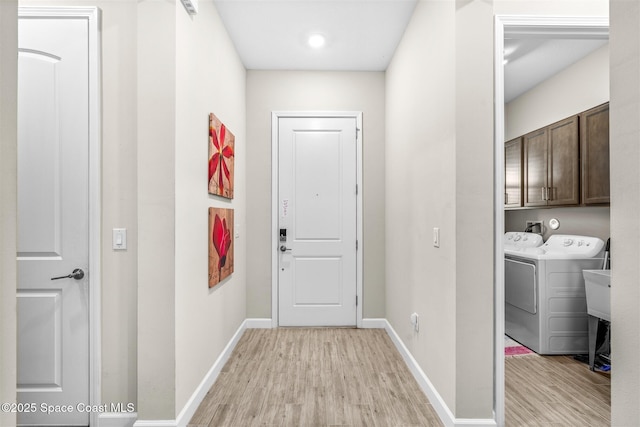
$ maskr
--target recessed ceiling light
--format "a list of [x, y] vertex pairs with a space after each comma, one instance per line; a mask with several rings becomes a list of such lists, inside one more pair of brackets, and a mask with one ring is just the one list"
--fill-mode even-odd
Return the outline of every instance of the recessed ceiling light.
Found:
[[313, 34], [309, 36], [308, 41], [309, 46], [316, 49], [323, 47], [325, 45], [326, 41], [325, 37], [321, 34]]

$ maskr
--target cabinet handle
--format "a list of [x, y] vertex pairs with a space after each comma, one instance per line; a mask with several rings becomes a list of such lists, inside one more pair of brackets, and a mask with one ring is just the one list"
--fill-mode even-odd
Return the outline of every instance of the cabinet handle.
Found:
[[504, 201], [505, 204], [508, 204], [508, 193], [505, 192], [504, 195], [505, 198]]
[[552, 200], [553, 196], [553, 187], [547, 187], [547, 200]]
[[546, 199], [545, 191], [546, 187], [542, 187], [541, 190], [541, 198], [543, 201], [548, 199]]

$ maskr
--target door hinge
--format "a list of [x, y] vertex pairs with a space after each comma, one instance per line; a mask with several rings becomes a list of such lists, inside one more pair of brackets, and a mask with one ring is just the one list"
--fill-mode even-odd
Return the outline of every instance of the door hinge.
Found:
[[356, 294], [356, 306], [358, 306], [358, 297]]
[[358, 136], [361, 129], [356, 127], [356, 139], [358, 139]]
[[356, 185], [356, 194], [357, 196], [359, 191], [358, 184], [356, 184]]
[[359, 243], [357, 239], [356, 241], [356, 250], [360, 249], [359, 248]]

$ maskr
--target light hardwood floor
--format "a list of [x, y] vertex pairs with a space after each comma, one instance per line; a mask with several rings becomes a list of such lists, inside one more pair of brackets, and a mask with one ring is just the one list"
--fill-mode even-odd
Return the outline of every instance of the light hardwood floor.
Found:
[[575, 361], [572, 356], [541, 356], [534, 354], [522, 356], [505, 357], [505, 422], [507, 427], [533, 426], [538, 427], [560, 426], [565, 427], [589, 427], [610, 426], [610, 373], [591, 372], [586, 364]]
[[442, 426], [439, 418], [414, 379], [385, 331], [380, 329], [314, 329], [279, 328], [275, 329], [248, 329], [243, 335], [217, 380], [201, 404], [190, 423], [191, 427], [216, 426], [385, 426]]
[[[434, 410], [420, 389], [384, 329], [313, 329], [279, 328], [275, 329], [250, 329], [245, 332], [227, 363], [190, 422], [189, 427], [262, 426], [442, 426]], [[548, 356], [529, 355], [505, 358], [506, 427], [534, 426], [539, 427], [594, 427], [610, 425], [610, 375], [591, 372], [586, 365], [575, 361], [570, 356]]]

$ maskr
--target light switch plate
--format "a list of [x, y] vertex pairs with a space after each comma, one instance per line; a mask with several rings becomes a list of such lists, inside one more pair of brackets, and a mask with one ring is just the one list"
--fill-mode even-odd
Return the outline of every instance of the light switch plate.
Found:
[[127, 250], [127, 232], [126, 228], [114, 228], [112, 231], [113, 235], [112, 236], [112, 246], [114, 250]]

